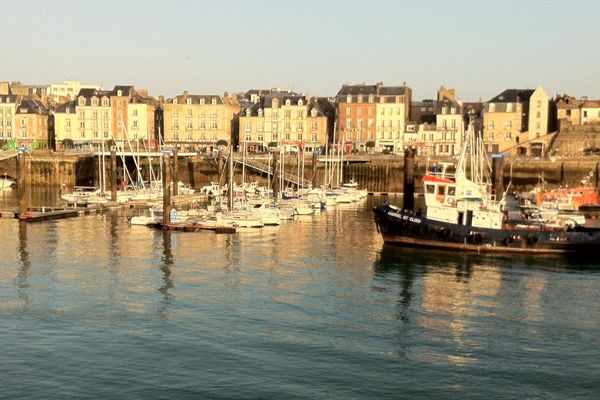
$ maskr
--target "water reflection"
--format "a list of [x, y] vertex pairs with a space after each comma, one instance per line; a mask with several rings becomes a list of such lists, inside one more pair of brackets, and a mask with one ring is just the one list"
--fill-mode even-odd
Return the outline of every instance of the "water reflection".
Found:
[[160, 270], [162, 273], [162, 285], [157, 289], [163, 296], [159, 310], [159, 314], [166, 315], [168, 307], [175, 296], [168, 291], [174, 287], [173, 281], [171, 277], [172, 271], [171, 269], [175, 263], [172, 251], [172, 245], [171, 241], [172, 237], [172, 232], [167, 230], [161, 230], [162, 246], [162, 255], [161, 259]]
[[17, 272], [16, 280], [17, 290], [17, 294], [20, 300], [21, 300], [26, 304], [30, 303], [29, 295], [27, 290], [30, 286], [28, 280], [29, 273], [31, 266], [30, 255], [27, 246], [27, 235], [28, 223], [22, 222], [18, 222], [18, 250], [20, 263]]

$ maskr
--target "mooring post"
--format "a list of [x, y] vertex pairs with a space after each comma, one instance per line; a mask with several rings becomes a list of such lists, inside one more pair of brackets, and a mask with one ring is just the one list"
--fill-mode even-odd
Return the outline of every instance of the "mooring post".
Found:
[[272, 184], [273, 192], [273, 198], [278, 201], [279, 189], [279, 182], [280, 178], [279, 178], [281, 171], [279, 170], [280, 164], [280, 156], [279, 152], [274, 152], [273, 155], [273, 180]]
[[111, 163], [110, 178], [111, 200], [111, 202], [117, 202], [117, 172], [116, 151], [116, 147], [112, 146], [110, 150]]
[[407, 210], [414, 210], [414, 192], [415, 188], [414, 181], [414, 167], [415, 147], [409, 147], [405, 149], [404, 158], [404, 170], [403, 193], [403, 208]]
[[312, 181], [311, 179], [312, 186], [314, 189], [317, 185], [316, 184], [317, 178], [316, 180], [317, 172], [317, 167], [318, 157], [317, 152], [313, 152], [312, 155]]
[[171, 223], [171, 218], [170, 214], [171, 210], [171, 201], [170, 197], [171, 191], [170, 192], [171, 174], [171, 158], [169, 154], [164, 154], [163, 171], [163, 224], [166, 225]]
[[172, 164], [172, 179], [173, 185], [172, 194], [175, 196], [179, 195], [178, 194], [178, 185], [179, 181], [178, 174], [178, 149], [174, 147], [173, 151]]
[[17, 164], [16, 162], [18, 200], [18, 209], [19, 215], [27, 213], [26, 187], [26, 178], [25, 157], [23, 152], [19, 152], [17, 156]]
[[503, 173], [504, 171], [504, 160], [503, 155], [498, 156], [492, 155], [492, 180], [493, 190], [496, 196], [496, 200], [500, 200], [504, 192], [504, 185], [503, 187], [504, 177]]

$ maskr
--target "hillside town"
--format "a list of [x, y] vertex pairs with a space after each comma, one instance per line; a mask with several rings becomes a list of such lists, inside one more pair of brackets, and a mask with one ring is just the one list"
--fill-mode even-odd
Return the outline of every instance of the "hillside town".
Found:
[[224, 94], [190, 93], [186, 91], [174, 97], [152, 96], [147, 90], [128, 85], [117, 85], [110, 89], [77, 81], [67, 81], [59, 84], [28, 85], [17, 82], [0, 82], [0, 148], [7, 150], [23, 147], [33, 150], [59, 151], [76, 148], [97, 149], [112, 143], [124, 143], [146, 149], [157, 149], [161, 145], [208, 155], [220, 145], [233, 144], [234, 148], [259, 153], [271, 149], [322, 153], [328, 145], [334, 144], [346, 154], [402, 154], [406, 146], [414, 147], [420, 156], [457, 156], [460, 152], [465, 130], [471, 119], [482, 137], [487, 151], [513, 157], [579, 156], [600, 153], [600, 101], [566, 95], [549, 96], [542, 86], [532, 89], [505, 89], [487, 101], [468, 102], [461, 100], [455, 90], [441, 86], [434, 99], [413, 99], [411, 88], [405, 84], [390, 87], [381, 82], [373, 84], [343, 84], [335, 96], [318, 97], [283, 89], [252, 89], [244, 93]]

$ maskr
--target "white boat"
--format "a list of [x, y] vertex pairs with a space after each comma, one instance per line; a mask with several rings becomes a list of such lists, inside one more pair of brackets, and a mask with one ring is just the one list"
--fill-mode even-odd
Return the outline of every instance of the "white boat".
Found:
[[132, 216], [129, 220], [130, 225], [157, 225], [161, 223], [163, 218], [162, 215], [162, 211], [158, 211], [151, 207], [150, 207], [147, 214], [145, 215]]
[[100, 196], [100, 189], [95, 187], [79, 186], [75, 186], [73, 192], [67, 193], [62, 193], [62, 187], [61, 190], [60, 198], [70, 203], [79, 204], [89, 204], [90, 196], [95, 198]]
[[12, 187], [15, 183], [13, 180], [5, 176], [1, 178], [0, 179], [0, 189], [3, 189]]

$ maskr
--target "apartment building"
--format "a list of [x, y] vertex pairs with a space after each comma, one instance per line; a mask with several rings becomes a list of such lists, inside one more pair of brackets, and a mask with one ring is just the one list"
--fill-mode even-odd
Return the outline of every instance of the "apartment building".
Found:
[[133, 146], [152, 146], [155, 139], [155, 133], [154, 114], [157, 102], [144, 91], [137, 92], [132, 86], [115, 86], [113, 90], [99, 90], [88, 88], [81, 89], [74, 100], [59, 105], [54, 112], [55, 136], [56, 142], [60, 145], [89, 146], [99, 148], [109, 140], [126, 147]]
[[185, 91], [182, 95], [166, 100], [162, 106], [163, 110], [164, 138], [165, 144], [187, 149], [195, 149], [203, 152], [212, 151], [220, 140], [230, 144], [232, 135], [232, 122], [235, 116], [239, 111], [239, 105], [234, 97], [224, 97], [217, 95], [192, 95]]
[[393, 153], [401, 153], [403, 149], [403, 136], [409, 117], [412, 92], [408, 86], [384, 86], [381, 81], [374, 85], [359, 84], [355, 85], [343, 85], [337, 95], [338, 111], [337, 142], [342, 143], [344, 148], [345, 152], [360, 151], [365, 151], [369, 142], [374, 142], [375, 151], [383, 151]]
[[313, 98], [303, 95], [286, 91], [271, 91], [260, 96], [258, 101], [245, 109], [240, 113], [239, 122], [240, 132], [239, 145], [251, 152], [260, 152], [265, 151], [270, 147], [278, 147], [285, 151], [304, 151], [309, 152], [320, 151], [327, 144], [333, 127], [334, 107], [326, 98]]
[[515, 155], [526, 155], [531, 153], [532, 147], [536, 148], [543, 144], [543, 139], [535, 140], [548, 134], [549, 108], [549, 97], [540, 85], [537, 89], [507, 89], [485, 103], [483, 114], [484, 131], [483, 138], [489, 152], [510, 152]]
[[[17, 103], [17, 95], [3, 94], [0, 97], [0, 147], [6, 147], [10, 141], [13, 141], [15, 136], [15, 119]], [[4, 93], [9, 92], [7, 89]]]

